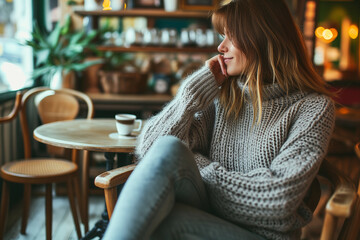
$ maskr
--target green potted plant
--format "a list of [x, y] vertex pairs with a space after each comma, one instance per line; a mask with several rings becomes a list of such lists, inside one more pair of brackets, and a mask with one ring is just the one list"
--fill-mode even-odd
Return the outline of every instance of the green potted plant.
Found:
[[75, 85], [75, 72], [81, 71], [95, 64], [102, 63], [101, 59], [90, 61], [84, 61], [88, 55], [96, 53], [97, 51], [94, 44], [96, 39], [100, 36], [101, 31], [92, 30], [86, 33], [84, 30], [74, 31], [70, 30], [71, 21], [70, 16], [66, 16], [64, 25], [57, 24], [51, 33], [47, 34], [41, 31], [37, 25], [35, 25], [31, 40], [26, 40], [25, 45], [31, 46], [33, 48], [36, 59], [35, 68], [33, 72], [33, 77], [36, 78], [41, 77], [43, 84], [55, 88], [68, 87], [73, 88]]

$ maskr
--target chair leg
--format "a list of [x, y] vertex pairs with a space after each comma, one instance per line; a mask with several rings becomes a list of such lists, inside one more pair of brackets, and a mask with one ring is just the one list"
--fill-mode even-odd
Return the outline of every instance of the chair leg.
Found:
[[106, 206], [107, 210], [109, 219], [111, 219], [112, 214], [115, 207], [115, 205], [117, 201], [118, 196], [117, 193], [117, 188], [115, 187], [112, 188], [104, 189], [104, 191]]
[[46, 184], [46, 221], [46, 238], [47, 240], [51, 240], [52, 232], [52, 184]]
[[322, 228], [322, 232], [320, 240], [328, 240], [337, 239], [336, 234], [336, 227], [338, 220], [332, 214], [328, 213], [326, 213], [324, 219], [323, 227]]
[[88, 222], [89, 222], [88, 218], [89, 206], [89, 162], [88, 151], [83, 151], [83, 159], [82, 178], [83, 176], [82, 183], [82, 204], [79, 206], [82, 206], [83, 210], [83, 221], [85, 228], [85, 232], [88, 232], [89, 230], [89, 226]]
[[8, 211], [9, 201], [9, 192], [8, 183], [4, 180], [3, 179], [2, 190], [1, 206], [0, 219], [0, 239], [3, 239], [3, 237], [5, 233], [6, 223]]
[[75, 189], [75, 197], [77, 201], [77, 210], [79, 211], [78, 215], [80, 216], [81, 220], [81, 222], [85, 224], [84, 217], [83, 209], [82, 204], [82, 197], [80, 185], [80, 177], [81, 176], [77, 175], [74, 180], [73, 182]]
[[74, 190], [72, 185], [73, 183], [72, 179], [68, 180], [67, 189], [68, 187], [68, 195], [70, 206], [72, 213], [78, 238], [80, 239], [81, 237], [81, 233], [77, 209], [76, 207], [74, 195]]
[[26, 228], [29, 215], [30, 204], [31, 196], [31, 185], [29, 184], [25, 184], [24, 187], [24, 192], [23, 209], [22, 221], [21, 230], [21, 234], [26, 234]]
[[[75, 181], [75, 192], [80, 212], [81, 220], [84, 226], [85, 232], [89, 232], [88, 215], [88, 181], [87, 183], [85, 179], [87, 179], [88, 175], [88, 151], [83, 151], [83, 157], [81, 163], [81, 171], [82, 169], [81, 176], [79, 173], [79, 175]], [[78, 150], [74, 149], [72, 151], [72, 161], [77, 164], [79, 165], [78, 156]]]

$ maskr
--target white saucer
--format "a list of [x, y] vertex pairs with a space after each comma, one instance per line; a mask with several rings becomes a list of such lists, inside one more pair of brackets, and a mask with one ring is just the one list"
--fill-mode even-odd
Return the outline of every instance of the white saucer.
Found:
[[136, 139], [137, 136], [132, 133], [131, 135], [123, 136], [125, 135], [120, 135], [116, 132], [112, 133], [110, 133], [109, 136], [110, 138], [115, 139]]

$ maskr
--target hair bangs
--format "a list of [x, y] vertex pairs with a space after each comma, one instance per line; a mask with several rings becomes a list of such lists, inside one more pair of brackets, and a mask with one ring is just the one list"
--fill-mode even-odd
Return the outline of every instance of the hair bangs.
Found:
[[216, 31], [220, 34], [223, 35], [225, 35], [225, 29], [227, 28], [226, 24], [226, 20], [225, 13], [226, 12], [220, 11], [220, 8], [219, 10], [213, 13], [212, 16], [212, 23], [215, 30]]

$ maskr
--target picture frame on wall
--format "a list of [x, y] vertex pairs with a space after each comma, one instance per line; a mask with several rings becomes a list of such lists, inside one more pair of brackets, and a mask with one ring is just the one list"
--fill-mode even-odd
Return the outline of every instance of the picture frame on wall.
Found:
[[205, 11], [209, 11], [215, 9], [215, 8], [220, 2], [220, 0], [180, 0], [180, 8], [183, 10], [192, 10]]
[[163, 8], [163, 1], [161, 0], [131, 0], [133, 9], [134, 8], [145, 8], [150, 9], [148, 8], [157, 9]]

